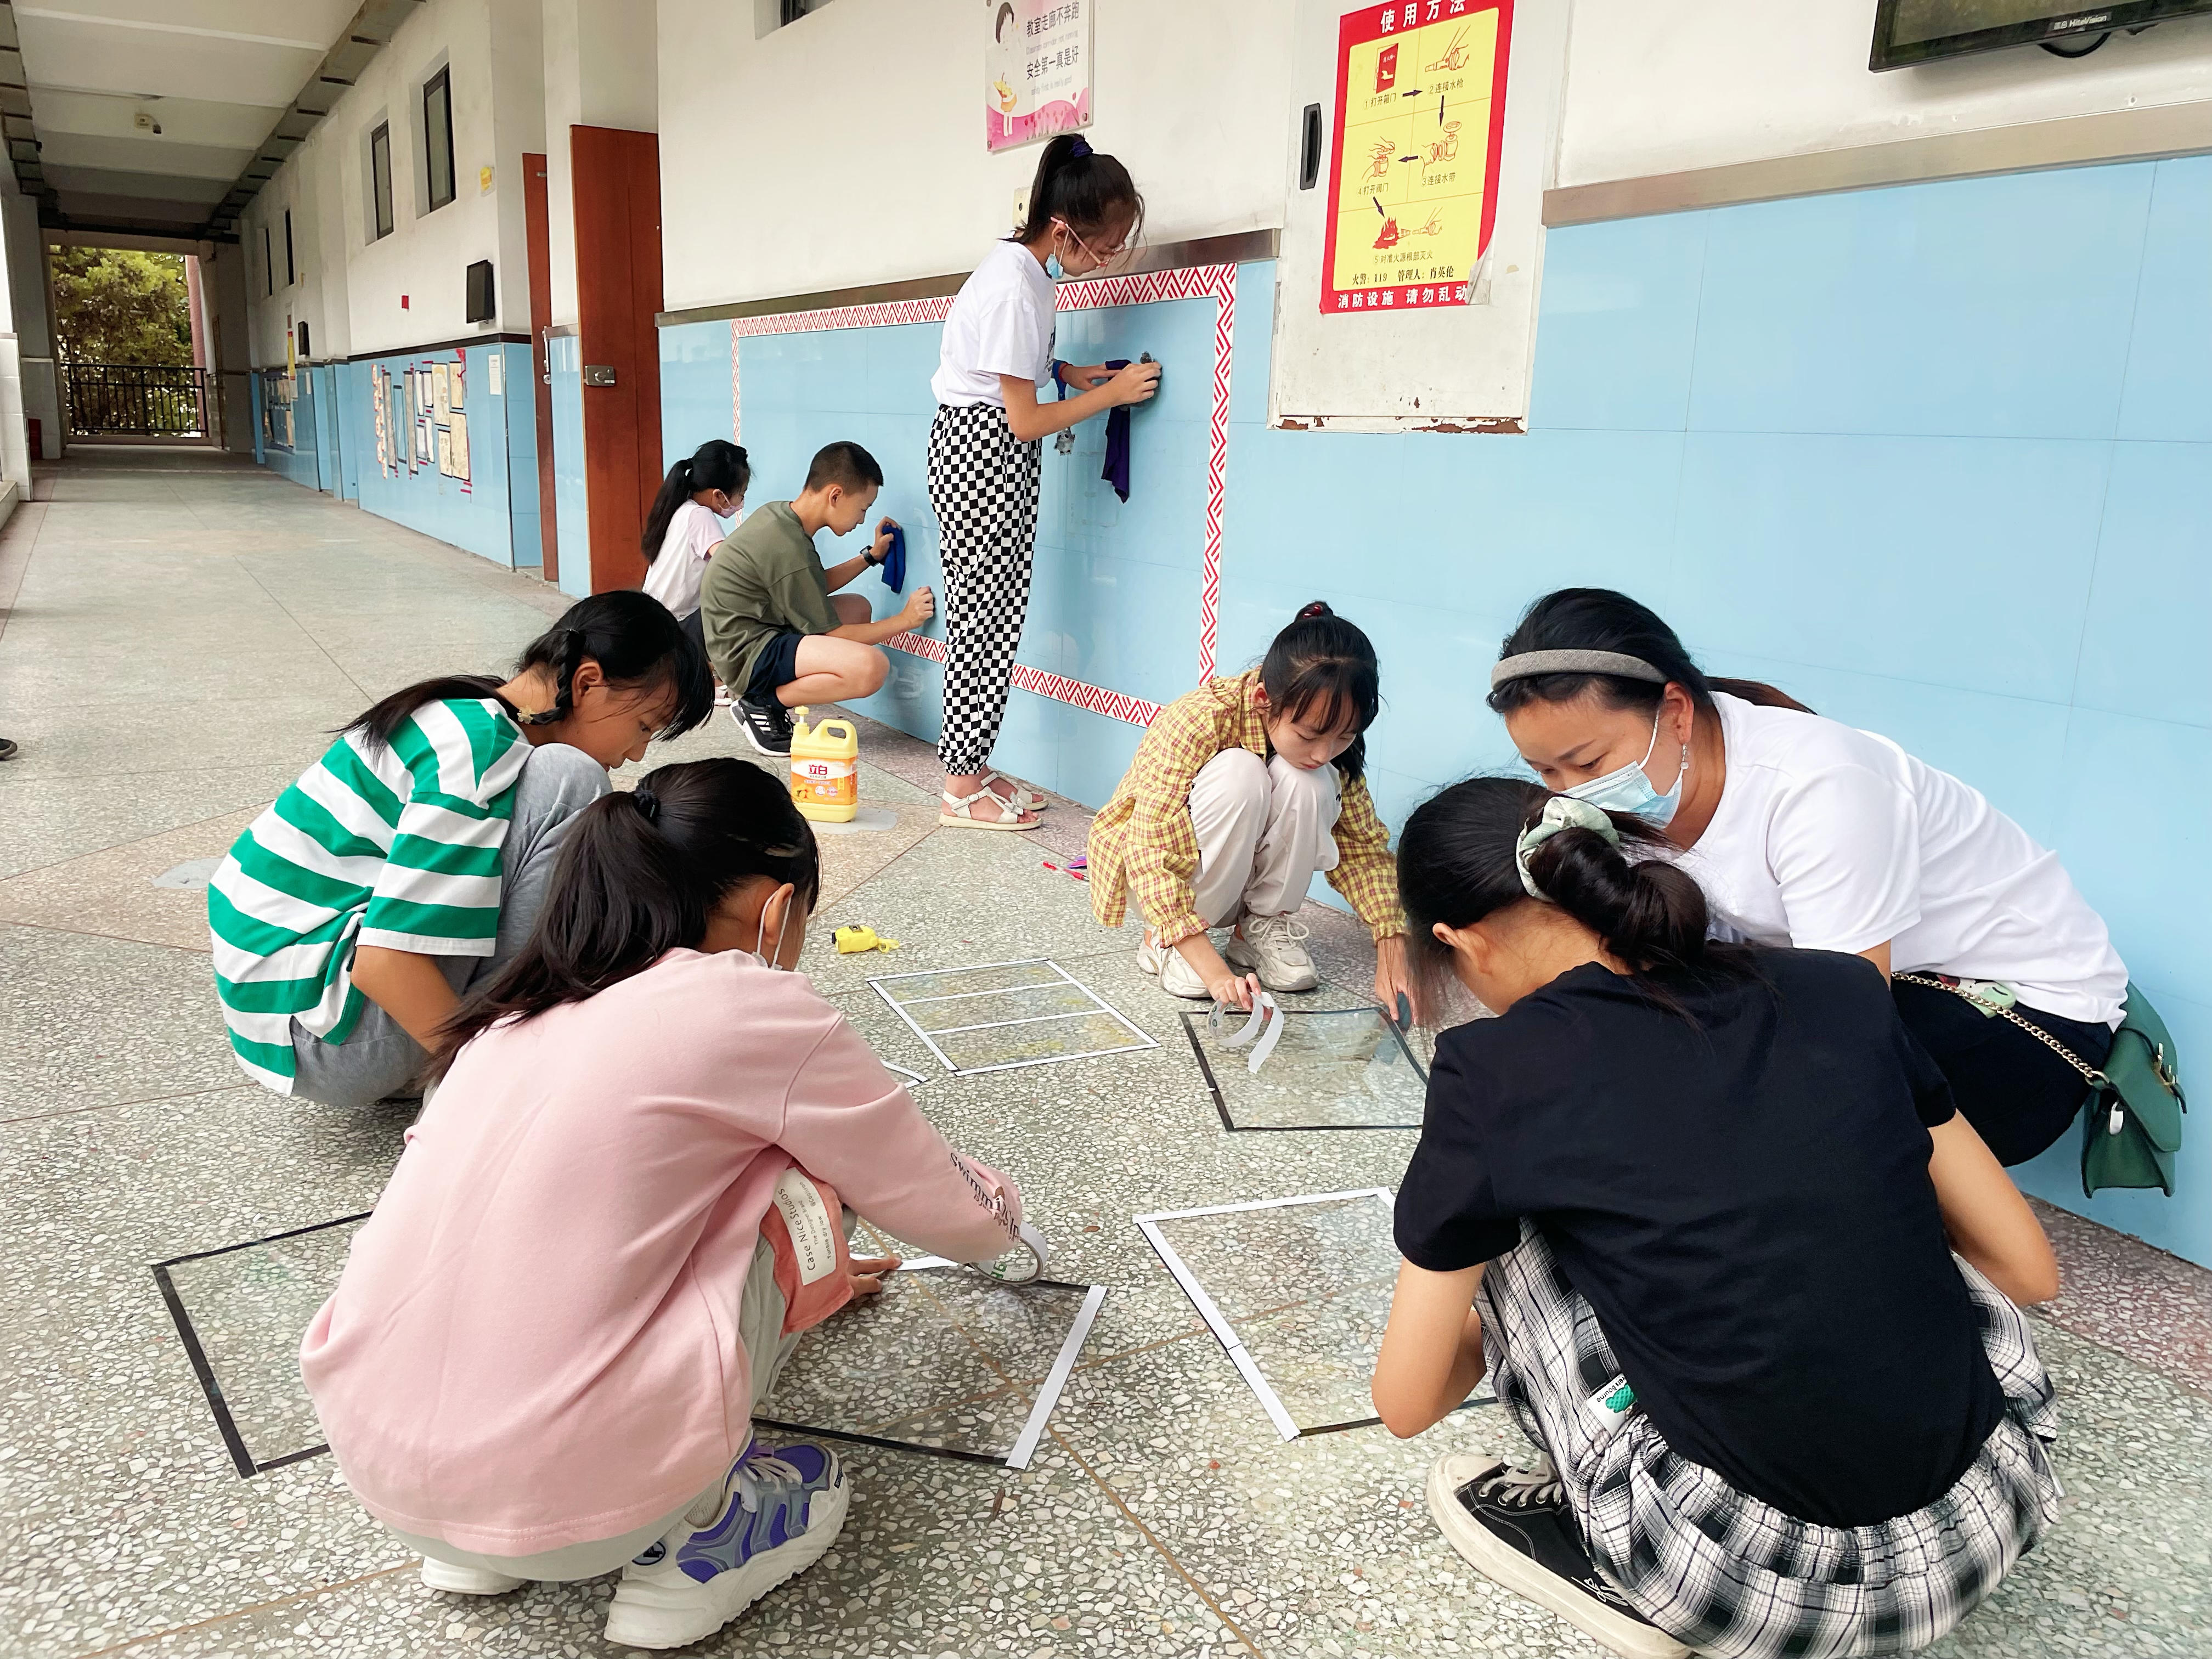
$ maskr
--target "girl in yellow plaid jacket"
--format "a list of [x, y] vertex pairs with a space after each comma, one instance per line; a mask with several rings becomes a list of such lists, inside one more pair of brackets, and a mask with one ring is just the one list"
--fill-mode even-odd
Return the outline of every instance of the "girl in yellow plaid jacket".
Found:
[[[1311, 990], [1319, 981], [1295, 915], [1316, 872], [1322, 872], [1369, 927], [1376, 943], [1376, 999], [1396, 1015], [1400, 994], [1409, 994], [1395, 860], [1364, 780], [1364, 733], [1379, 712], [1378, 663], [1366, 635], [1316, 600], [1277, 636], [1259, 668], [1210, 681], [1168, 706], [1148, 730], [1128, 770], [1090, 830], [1087, 860], [1096, 916], [1105, 926], [1121, 926], [1132, 896], [1147, 925], [1139, 964], [1171, 994], [1249, 1007], [1257, 990]], [[1217, 950], [1206, 930], [1233, 926], [1234, 935]]]

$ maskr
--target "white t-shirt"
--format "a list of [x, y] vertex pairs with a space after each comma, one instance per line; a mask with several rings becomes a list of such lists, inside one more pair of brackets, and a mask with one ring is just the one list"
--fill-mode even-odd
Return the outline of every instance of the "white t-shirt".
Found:
[[1755, 942], [1856, 953], [1891, 940], [1893, 971], [1937, 972], [2013, 985], [2027, 1006], [2069, 1018], [2118, 1025], [2128, 976], [2101, 918], [2087, 905], [2056, 857], [1960, 780], [1927, 766], [1887, 738], [1824, 718], [1717, 694], [1727, 760], [1723, 795], [1711, 823], [1680, 862], [1704, 886], [1722, 932]]
[[645, 592], [659, 600], [679, 621], [698, 610], [705, 564], [725, 536], [722, 522], [706, 507], [688, 499], [677, 508], [666, 528], [659, 553], [648, 567], [642, 586]]
[[1054, 284], [1035, 257], [1018, 243], [999, 242], [959, 289], [943, 329], [939, 368], [931, 383], [939, 404], [956, 407], [1005, 402], [998, 375], [1006, 374], [1042, 382], [1049, 378], [1054, 337]]

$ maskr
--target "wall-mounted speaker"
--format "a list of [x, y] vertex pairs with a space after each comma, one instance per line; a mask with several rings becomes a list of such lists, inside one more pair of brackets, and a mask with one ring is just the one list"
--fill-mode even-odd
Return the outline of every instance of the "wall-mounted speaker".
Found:
[[465, 274], [466, 320], [471, 323], [493, 321], [496, 314], [494, 290], [494, 268], [491, 261], [481, 259], [468, 265]]

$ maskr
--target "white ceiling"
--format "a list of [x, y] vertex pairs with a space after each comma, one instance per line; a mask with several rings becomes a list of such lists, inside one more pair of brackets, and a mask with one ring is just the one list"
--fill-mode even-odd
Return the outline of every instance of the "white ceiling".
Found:
[[[166, 222], [179, 234], [196, 234], [319, 70], [361, 5], [361, 0], [29, 0], [13, 8], [41, 169], [60, 215], [88, 225], [151, 230]], [[137, 125], [142, 114], [161, 130]]]

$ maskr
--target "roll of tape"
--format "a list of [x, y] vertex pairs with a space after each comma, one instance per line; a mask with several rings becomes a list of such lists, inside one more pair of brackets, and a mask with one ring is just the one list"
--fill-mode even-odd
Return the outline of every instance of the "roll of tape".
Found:
[[1042, 1235], [1026, 1221], [1017, 1228], [1018, 1244], [994, 1259], [971, 1264], [976, 1270], [1000, 1282], [1009, 1284], [1026, 1284], [1042, 1277], [1049, 1249]]

